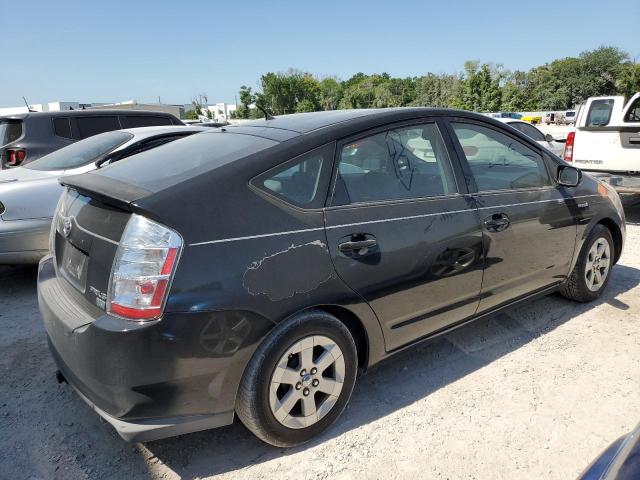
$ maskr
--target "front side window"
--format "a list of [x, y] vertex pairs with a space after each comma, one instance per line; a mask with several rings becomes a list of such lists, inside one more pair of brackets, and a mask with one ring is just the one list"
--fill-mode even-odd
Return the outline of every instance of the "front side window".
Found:
[[465, 156], [480, 191], [501, 190], [523, 188], [535, 188], [550, 185], [549, 177], [542, 156], [534, 150], [506, 134], [479, 125], [453, 122], [452, 126], [456, 136], [460, 143]]
[[340, 155], [333, 204], [338, 205], [363, 202], [407, 199], [437, 196], [456, 193], [457, 190], [449, 158], [440, 133], [435, 123], [431, 123], [386, 131], [349, 143], [342, 148]]
[[325, 147], [320, 147], [278, 167], [269, 171], [266, 175], [261, 176], [258, 182], [258, 186], [292, 204], [304, 207], [322, 206], [326, 197], [326, 190], [323, 186], [321, 180], [322, 167], [329, 162], [328, 154], [329, 150]]
[[609, 124], [614, 104], [614, 99], [602, 99], [600, 100], [593, 100], [590, 107], [587, 118], [586, 126], [589, 127], [605, 126]]

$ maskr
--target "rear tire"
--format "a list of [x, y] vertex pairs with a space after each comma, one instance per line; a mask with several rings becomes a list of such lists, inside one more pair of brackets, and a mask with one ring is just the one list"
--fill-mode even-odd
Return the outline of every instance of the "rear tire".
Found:
[[236, 405], [236, 413], [244, 425], [262, 441], [278, 447], [289, 447], [307, 442], [330, 426], [339, 416], [350, 398], [357, 374], [357, 353], [355, 343], [347, 327], [335, 317], [321, 310], [310, 310], [278, 324], [257, 349], [246, 368], [242, 378]]
[[599, 298], [609, 281], [614, 263], [615, 254], [613, 238], [608, 228], [598, 223], [592, 230], [584, 243], [575, 266], [566, 283], [559, 292], [566, 298], [579, 302], [589, 302]]

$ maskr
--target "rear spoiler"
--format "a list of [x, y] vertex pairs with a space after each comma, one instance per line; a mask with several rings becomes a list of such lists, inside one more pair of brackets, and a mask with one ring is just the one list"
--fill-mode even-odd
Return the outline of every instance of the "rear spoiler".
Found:
[[90, 172], [88, 173], [68, 176], [60, 179], [61, 184], [75, 189], [85, 194], [102, 202], [125, 210], [132, 211], [131, 204], [135, 201], [148, 196], [154, 193], [146, 189], [105, 176], [99, 175]]

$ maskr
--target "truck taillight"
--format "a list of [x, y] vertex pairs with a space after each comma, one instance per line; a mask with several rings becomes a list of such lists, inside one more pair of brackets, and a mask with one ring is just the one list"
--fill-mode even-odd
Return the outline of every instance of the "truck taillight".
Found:
[[575, 132], [569, 132], [565, 144], [563, 155], [563, 160], [566, 162], [573, 162], [573, 153], [575, 136]]
[[125, 229], [114, 259], [107, 297], [107, 312], [129, 320], [146, 321], [157, 319], [162, 315], [173, 276], [179, 259], [183, 244], [181, 236], [173, 230], [139, 215], [133, 214]]

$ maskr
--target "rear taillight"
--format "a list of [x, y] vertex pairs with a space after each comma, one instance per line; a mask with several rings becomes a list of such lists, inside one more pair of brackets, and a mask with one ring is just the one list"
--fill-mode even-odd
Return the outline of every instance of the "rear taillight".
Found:
[[179, 259], [183, 244], [182, 239], [177, 232], [142, 216], [133, 214], [125, 229], [114, 260], [108, 292], [107, 312], [130, 320], [141, 321], [155, 320], [162, 315], [175, 269]]
[[575, 132], [569, 132], [565, 143], [563, 155], [563, 160], [566, 162], [573, 162], [573, 153], [575, 137]]
[[7, 152], [7, 164], [11, 166], [16, 166], [22, 163], [26, 157], [26, 151], [23, 149], [8, 149]]

